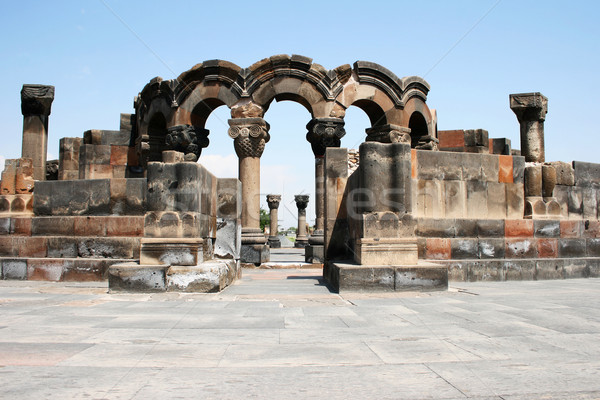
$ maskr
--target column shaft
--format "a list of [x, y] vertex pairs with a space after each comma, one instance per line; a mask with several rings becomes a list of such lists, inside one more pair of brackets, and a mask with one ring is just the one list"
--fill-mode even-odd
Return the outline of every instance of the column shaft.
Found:
[[45, 180], [46, 174], [47, 149], [48, 133], [48, 116], [42, 115], [25, 115], [23, 123], [23, 131], [22, 154], [22, 158], [29, 158], [33, 160], [34, 176], [34, 180]]
[[244, 157], [239, 159], [239, 178], [242, 183], [242, 195], [243, 203], [241, 220], [243, 228], [260, 229], [260, 157]]

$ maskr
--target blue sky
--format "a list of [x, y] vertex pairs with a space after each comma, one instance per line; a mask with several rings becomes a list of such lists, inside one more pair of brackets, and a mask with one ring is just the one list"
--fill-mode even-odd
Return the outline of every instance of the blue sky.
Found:
[[[595, 118], [599, 104], [600, 82], [597, 71], [600, 59], [600, 3], [593, 1], [536, 1], [508, 0], [448, 1], [240, 2], [90, 0], [86, 1], [26, 1], [4, 3], [0, 19], [3, 88], [0, 104], [4, 143], [0, 152], [2, 158], [20, 157], [22, 118], [20, 110], [20, 88], [25, 82], [56, 85], [56, 95], [50, 119], [49, 154], [58, 157], [58, 142], [61, 137], [81, 136], [87, 129], [118, 129], [119, 113], [133, 111], [133, 97], [155, 76], [171, 79], [205, 59], [225, 59], [243, 67], [275, 54], [302, 54], [329, 69], [358, 60], [377, 62], [400, 76], [421, 75], [432, 85], [427, 104], [438, 111], [439, 129], [487, 129], [491, 137], [507, 137], [519, 148], [519, 125], [508, 105], [509, 93], [540, 91], [550, 99], [546, 125], [546, 160], [599, 162], [600, 129]], [[273, 103], [264, 118], [271, 124], [271, 139], [262, 158], [261, 191], [284, 194], [281, 226], [294, 225], [293, 194], [314, 192], [313, 156], [305, 136], [305, 126], [311, 116], [299, 103]], [[208, 120], [211, 144], [200, 159], [219, 176], [236, 176], [237, 166], [231, 139], [226, 136], [228, 110], [220, 106]], [[361, 110], [351, 106], [346, 117], [347, 136], [341, 141], [343, 147], [356, 148], [362, 141], [370, 122]], [[308, 211], [309, 221], [315, 216], [312, 204]]]

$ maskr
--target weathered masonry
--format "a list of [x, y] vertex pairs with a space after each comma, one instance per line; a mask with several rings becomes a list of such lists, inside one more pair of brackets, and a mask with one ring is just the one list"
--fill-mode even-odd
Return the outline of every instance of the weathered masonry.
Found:
[[[490, 139], [485, 129], [438, 131], [436, 112], [426, 105], [429, 84], [419, 77], [399, 78], [380, 65], [360, 61], [328, 71], [307, 57], [282, 55], [264, 59], [245, 69], [220, 59], [201, 63], [172, 80], [152, 79], [134, 100], [134, 114], [122, 114], [119, 131], [88, 130], [81, 137], [60, 139], [60, 160], [46, 161], [47, 136], [54, 87], [24, 84], [22, 92], [23, 150], [21, 159], [7, 160], [2, 177], [0, 200], [0, 259], [2, 279], [108, 280], [111, 290], [219, 291], [239, 277], [244, 265], [259, 265], [270, 260], [270, 248], [279, 246], [275, 222], [268, 237], [260, 228], [260, 157], [269, 149], [270, 129], [266, 115], [272, 101], [296, 101], [310, 112], [306, 137], [315, 155], [316, 224], [311, 235], [304, 231], [307, 196], [297, 196], [299, 227], [298, 245], [305, 248], [307, 262], [322, 264], [325, 278], [338, 290], [434, 290], [446, 288], [448, 280], [506, 280], [593, 277], [600, 276], [600, 164], [545, 162], [544, 127], [548, 100], [539, 93], [511, 94], [509, 103], [520, 125], [521, 151], [512, 149], [509, 139]], [[213, 132], [212, 140], [231, 140], [239, 161], [239, 179], [219, 179], [202, 166], [202, 149], [209, 145], [209, 131], [204, 127], [210, 113], [221, 105], [231, 109], [228, 132]], [[358, 153], [342, 148], [345, 111], [353, 105], [365, 111], [371, 122]], [[274, 194], [267, 198], [272, 218], [276, 219], [280, 197]]]

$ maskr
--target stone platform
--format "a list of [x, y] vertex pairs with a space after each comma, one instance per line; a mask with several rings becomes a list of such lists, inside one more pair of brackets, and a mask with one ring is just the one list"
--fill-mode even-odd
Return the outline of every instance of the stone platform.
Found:
[[339, 292], [360, 292], [367, 291], [371, 292], [402, 291], [429, 291], [446, 290], [448, 286], [448, 270], [446, 266], [425, 262], [420, 262], [416, 265], [403, 265], [395, 266], [383, 265], [379, 266], [367, 265], [360, 265], [348, 262], [337, 262], [329, 264], [325, 269], [324, 276], [332, 287]]

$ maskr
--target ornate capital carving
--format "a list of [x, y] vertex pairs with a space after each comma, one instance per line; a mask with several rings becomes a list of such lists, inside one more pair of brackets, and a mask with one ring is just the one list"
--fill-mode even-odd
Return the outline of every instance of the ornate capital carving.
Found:
[[509, 96], [510, 100], [510, 107], [516, 115], [519, 121], [544, 121], [548, 110], [548, 99], [539, 92], [535, 92], [533, 93], [512, 94]]
[[21, 93], [21, 103], [22, 113], [24, 116], [33, 115], [42, 115], [49, 116], [51, 112], [51, 105], [54, 99], [54, 93], [55, 89], [54, 86], [38, 85], [23, 85]]
[[305, 212], [306, 209], [309, 201], [309, 195], [295, 195], [295, 201], [299, 212]]
[[315, 118], [308, 123], [306, 127], [308, 131], [306, 138], [311, 144], [312, 150], [316, 157], [323, 157], [327, 147], [340, 147], [341, 141], [340, 139], [345, 135], [344, 120], [340, 118]]
[[230, 137], [234, 139], [234, 144], [236, 153], [240, 158], [249, 157], [261, 157], [266, 143], [270, 140], [270, 136], [268, 132], [270, 127], [268, 123], [263, 118], [236, 118], [228, 120], [230, 127], [228, 133]]
[[281, 195], [278, 195], [270, 194], [268, 195], [267, 196], [267, 202], [269, 209], [278, 209], [279, 205], [281, 201]]
[[210, 131], [196, 126], [188, 125], [177, 125], [168, 128], [168, 131], [166, 137], [166, 145], [168, 149], [184, 153], [186, 161], [196, 162], [201, 154], [202, 149], [208, 146], [209, 142], [208, 136]]
[[411, 144], [410, 128], [400, 126], [396, 125], [388, 124], [386, 125], [376, 126], [366, 129], [367, 137], [366, 141], [371, 141], [383, 143], [404, 143]]

